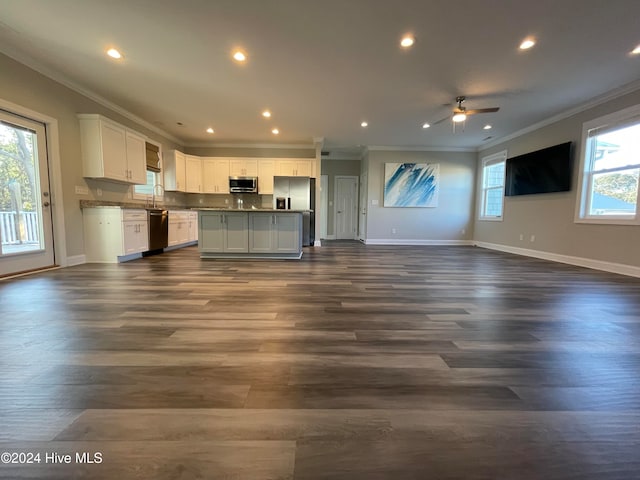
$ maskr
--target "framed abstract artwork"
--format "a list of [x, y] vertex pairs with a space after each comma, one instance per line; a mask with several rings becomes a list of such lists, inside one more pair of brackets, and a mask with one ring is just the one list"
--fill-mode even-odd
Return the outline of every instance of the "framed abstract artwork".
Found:
[[385, 163], [384, 190], [384, 207], [437, 207], [438, 203], [439, 179], [439, 164], [407, 163]]

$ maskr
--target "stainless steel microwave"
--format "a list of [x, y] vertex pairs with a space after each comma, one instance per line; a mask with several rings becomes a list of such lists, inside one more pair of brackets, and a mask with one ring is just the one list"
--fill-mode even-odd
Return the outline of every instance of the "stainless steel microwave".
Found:
[[257, 177], [229, 177], [229, 191], [232, 193], [257, 193], [258, 189], [258, 181]]

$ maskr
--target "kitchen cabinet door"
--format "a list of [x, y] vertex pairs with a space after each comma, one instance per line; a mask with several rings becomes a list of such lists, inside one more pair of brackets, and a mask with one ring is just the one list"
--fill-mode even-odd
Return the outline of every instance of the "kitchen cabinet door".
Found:
[[186, 185], [186, 173], [185, 156], [183, 153], [176, 150], [172, 150], [164, 153], [164, 163], [163, 167], [164, 171], [164, 187], [165, 191], [177, 191], [181, 192], [185, 191]]
[[229, 194], [229, 179], [230, 163], [228, 159], [220, 159], [209, 157], [202, 158], [203, 182], [203, 193], [216, 193]]
[[273, 252], [278, 253], [295, 253], [300, 251], [302, 243], [301, 215], [289, 213], [275, 213], [274, 216]]
[[83, 171], [83, 176], [132, 184], [146, 184], [146, 178], [145, 140], [143, 136], [105, 117], [95, 114], [78, 114], [80, 128]]
[[189, 155], [185, 155], [185, 174], [186, 178], [185, 183], [185, 191], [189, 193], [202, 193], [202, 162], [200, 157]]
[[278, 176], [311, 176], [312, 170], [311, 161], [306, 159], [280, 159], [277, 163], [277, 170]]
[[189, 223], [189, 228], [188, 226], [189, 234], [189, 242], [198, 242], [198, 216], [197, 212], [192, 211], [188, 213]]
[[273, 230], [274, 216], [270, 213], [249, 213], [249, 252], [254, 253], [271, 253], [273, 250]]
[[261, 160], [258, 164], [258, 194], [266, 194], [273, 195], [273, 178], [275, 174], [275, 160]]
[[142, 185], [146, 184], [146, 157], [145, 138], [130, 131], [126, 131], [126, 154], [128, 181], [135, 184]]
[[238, 176], [253, 177], [258, 176], [258, 159], [238, 158], [230, 159], [229, 176]]
[[136, 253], [140, 253], [148, 250], [148, 225], [146, 221], [143, 222], [139, 221], [125, 221], [123, 224], [123, 235], [124, 255], [128, 255]]
[[248, 214], [245, 212], [236, 212], [232, 213], [224, 213], [224, 252], [235, 252], [239, 253], [244, 252], [248, 252]]
[[219, 253], [224, 252], [225, 238], [224, 218], [222, 212], [200, 212], [198, 222], [198, 239], [200, 251], [206, 253]]

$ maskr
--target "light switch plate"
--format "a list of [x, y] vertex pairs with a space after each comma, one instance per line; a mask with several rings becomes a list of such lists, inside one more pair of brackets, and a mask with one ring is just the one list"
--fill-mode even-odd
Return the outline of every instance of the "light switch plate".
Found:
[[372, 205], [377, 206], [379, 203], [380, 202], [376, 199], [373, 199], [371, 202]]

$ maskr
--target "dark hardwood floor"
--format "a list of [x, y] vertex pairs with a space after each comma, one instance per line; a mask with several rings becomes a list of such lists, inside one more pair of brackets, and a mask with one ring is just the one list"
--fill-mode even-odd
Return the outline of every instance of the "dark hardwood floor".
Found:
[[[40, 453], [40, 464], [0, 464], [0, 479], [350, 479], [441, 479], [445, 480], [516, 479], [640, 479], [640, 280], [471, 247], [400, 247], [366, 246], [353, 242], [328, 242], [322, 248], [306, 249], [302, 261], [201, 261], [192, 247], [119, 265], [83, 265], [0, 282], [0, 452]], [[72, 454], [71, 464], [51, 464], [52, 454]], [[102, 463], [77, 463], [76, 452], [97, 460]]]

